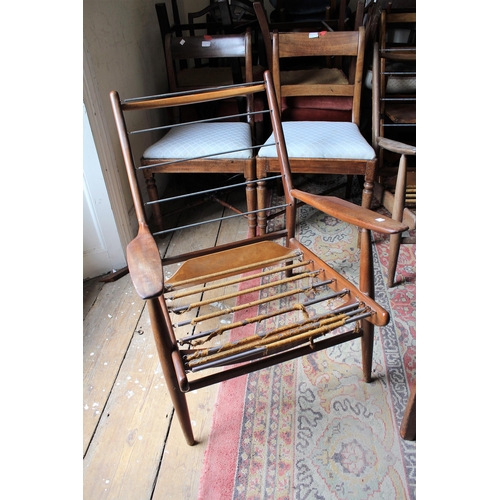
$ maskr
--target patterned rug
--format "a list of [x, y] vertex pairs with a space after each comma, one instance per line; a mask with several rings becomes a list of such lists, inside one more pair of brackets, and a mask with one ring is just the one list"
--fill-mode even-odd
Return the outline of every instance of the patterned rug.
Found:
[[[226, 382], [220, 385], [200, 483], [199, 500], [330, 499], [360, 500], [369, 499], [416, 499], [416, 443], [400, 439], [399, 428], [416, 370], [416, 245], [403, 245], [398, 262], [397, 277], [399, 284], [391, 289], [386, 286], [388, 251], [388, 238], [374, 233], [375, 299], [392, 314], [389, 326], [375, 329], [373, 383], [367, 384], [362, 379], [360, 343], [356, 342], [344, 344], [243, 377]], [[301, 207], [299, 213], [298, 239], [356, 284], [358, 266], [357, 229], [307, 207]], [[329, 180], [316, 176], [306, 189], [319, 192]]]

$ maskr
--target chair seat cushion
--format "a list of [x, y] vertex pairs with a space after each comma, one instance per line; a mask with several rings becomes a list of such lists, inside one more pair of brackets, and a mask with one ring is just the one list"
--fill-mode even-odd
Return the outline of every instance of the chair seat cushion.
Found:
[[[286, 122], [282, 123], [289, 158], [329, 158], [373, 160], [376, 156], [374, 150], [361, 134], [356, 124], [349, 122], [299, 121], [301, 122]], [[274, 138], [272, 135], [259, 151], [258, 157], [277, 157], [276, 146], [265, 146], [274, 143]]]
[[[415, 64], [388, 62], [386, 66], [386, 72], [394, 72], [394, 74], [388, 76], [386, 86], [386, 94], [412, 94], [416, 93], [416, 83]], [[373, 78], [372, 69], [369, 69], [366, 74], [365, 81], [365, 87], [372, 90], [372, 84]]]
[[[250, 124], [241, 122], [222, 122], [218, 123], [196, 123], [172, 128], [164, 137], [144, 151], [143, 157], [147, 159], [174, 158], [194, 158], [208, 155], [212, 158], [232, 158], [245, 159], [252, 158], [253, 152], [251, 148], [252, 142]], [[224, 153], [228, 151], [235, 151], [231, 153]]]
[[283, 86], [287, 85], [310, 84], [343, 84], [345, 85], [349, 83], [344, 73], [339, 68], [314, 68], [312, 69], [304, 69], [284, 71], [280, 72], [281, 85]]
[[291, 97], [283, 97], [281, 101], [282, 105], [282, 110], [289, 108], [316, 109], [341, 110], [345, 110], [350, 111], [352, 108], [353, 101], [352, 97], [338, 96], [295, 96]]

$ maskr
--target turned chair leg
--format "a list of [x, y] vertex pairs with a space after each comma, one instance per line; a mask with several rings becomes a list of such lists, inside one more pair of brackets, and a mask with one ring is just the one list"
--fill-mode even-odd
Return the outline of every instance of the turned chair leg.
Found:
[[[405, 202], [407, 169], [406, 162], [406, 155], [402, 154], [400, 159], [397, 178], [392, 215], [393, 219], [400, 222], [403, 220], [403, 215]], [[394, 285], [397, 265], [401, 241], [401, 232], [390, 236], [388, 271], [387, 286], [392, 288]]]
[[265, 207], [266, 209], [266, 196], [267, 192], [265, 179], [261, 179], [257, 184], [257, 204], [259, 211], [257, 215], [257, 235], [262, 235], [266, 234], [267, 230], [267, 217]]
[[[257, 191], [254, 183], [249, 183], [251, 184], [247, 184], [246, 188], [247, 210], [250, 212], [257, 210]], [[248, 214], [248, 221], [249, 237], [253, 237], [256, 236], [257, 228], [257, 214], [255, 213]], [[246, 178], [247, 182], [248, 181], [254, 180], [250, 178]]]
[[[159, 199], [157, 186], [155, 181], [154, 174], [145, 169], [144, 174], [149, 200], [150, 201], [156, 201]], [[152, 204], [152, 211], [153, 221], [156, 229], [159, 231], [163, 230], [163, 224], [161, 210], [159, 202]]]

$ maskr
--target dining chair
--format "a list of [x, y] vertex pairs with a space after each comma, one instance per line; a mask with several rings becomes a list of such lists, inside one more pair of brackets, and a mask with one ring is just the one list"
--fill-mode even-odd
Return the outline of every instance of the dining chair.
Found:
[[[158, 236], [162, 234], [163, 224], [158, 191], [155, 179], [156, 174], [190, 173], [195, 174], [242, 174], [245, 180], [255, 180], [254, 123], [254, 111], [253, 95], [241, 96], [230, 102], [226, 100], [224, 104], [213, 101], [210, 105], [198, 106], [184, 104], [177, 107], [170, 116], [171, 123], [165, 134], [144, 151], [140, 160]], [[253, 81], [252, 66], [251, 35], [248, 31], [243, 34], [177, 37], [167, 34], [165, 46], [167, 69], [171, 91], [180, 93], [190, 90], [222, 85], [217, 73], [227, 72], [227, 85]], [[204, 81], [195, 79], [190, 68], [180, 69], [175, 67], [175, 63], [180, 60], [196, 58], [236, 61], [237, 65], [244, 64], [244, 75], [242, 81], [238, 81], [238, 76], [233, 73], [234, 66], [208, 68]], [[255, 185], [248, 188], [248, 207], [250, 211], [255, 210], [256, 204]], [[249, 217], [249, 232], [255, 232], [255, 214]], [[226, 154], [213, 156], [213, 151], [232, 151]], [[185, 161], [195, 155], [197, 160]], [[240, 114], [243, 109], [247, 114], [242, 117]], [[209, 122], [210, 118], [217, 118], [216, 122]], [[215, 73], [214, 80], [208, 76]]]
[[[274, 31], [283, 32], [298, 31], [309, 32], [319, 32], [325, 30], [332, 31], [357, 30], [361, 24], [362, 18], [358, 17], [363, 13], [363, 2], [360, 0], [357, 5], [356, 16], [352, 19], [345, 18], [346, 14], [346, 0], [341, 0], [340, 13], [335, 17], [331, 14], [328, 8], [324, 14], [308, 20], [301, 19], [270, 21], [267, 13], [261, 1], [254, 1], [253, 6], [257, 19], [266, 59], [263, 65], [272, 71], [272, 34]], [[307, 61], [302, 61], [305, 68], [310, 70], [326, 67], [331, 68], [332, 66], [341, 67], [341, 59], [337, 57], [334, 62], [330, 56], [313, 59], [309, 57]], [[282, 70], [286, 70], [286, 61], [282, 61]], [[293, 69], [297, 69], [297, 61], [295, 60]], [[308, 97], [309, 101], [314, 98]]]
[[[363, 176], [364, 180], [361, 203], [364, 208], [370, 208], [373, 195], [373, 184], [376, 176], [377, 158], [373, 148], [360, 132], [360, 107], [364, 54], [364, 28], [360, 27], [358, 31], [304, 33], [300, 32], [280, 33], [273, 33], [273, 80], [287, 145], [292, 173], [314, 173], [354, 176]], [[287, 58], [325, 55], [355, 58], [353, 74], [349, 77], [339, 70], [335, 73], [325, 72], [323, 79], [310, 80], [305, 72], [299, 79], [280, 70], [282, 60]], [[279, 161], [270, 137], [259, 151], [256, 160], [256, 175], [260, 182], [257, 188], [258, 206], [260, 210], [258, 218], [258, 233], [266, 232], [268, 216], [266, 209], [266, 177], [271, 173], [279, 171]], [[294, 115], [285, 117], [284, 100], [304, 96], [314, 96], [329, 102], [336, 114], [335, 120], [301, 120], [299, 116]]]
[[[278, 106], [270, 73], [265, 72], [264, 81], [205, 90], [122, 100], [116, 91], [111, 92], [110, 97], [139, 227], [137, 235], [127, 246], [127, 264], [137, 295], [147, 303], [158, 354], [170, 395], [186, 441], [190, 446], [196, 443], [189, 413], [187, 393], [346, 342], [361, 342], [363, 379], [369, 383], [372, 379], [374, 327], [386, 325], [390, 319], [388, 312], [373, 299], [373, 271], [371, 230], [387, 234], [404, 231], [407, 226], [337, 197], [313, 194], [294, 188]], [[286, 220], [285, 228], [265, 235], [242, 239], [236, 236], [227, 243], [214, 247], [198, 248], [199, 240], [193, 241], [193, 248], [186, 253], [175, 253], [175, 231], [195, 231], [193, 225], [172, 228], [171, 252], [162, 258], [157, 243], [148, 225], [138, 175], [128, 124], [136, 113], [157, 110], [195, 102], [199, 104], [251, 95], [266, 93], [280, 173], [285, 190]], [[295, 232], [298, 200], [360, 229], [359, 285], [353, 284], [298, 240]], [[213, 303], [225, 303], [226, 307], [214, 312]], [[221, 223], [219, 219], [201, 223]], [[222, 323], [220, 317], [231, 318]]]

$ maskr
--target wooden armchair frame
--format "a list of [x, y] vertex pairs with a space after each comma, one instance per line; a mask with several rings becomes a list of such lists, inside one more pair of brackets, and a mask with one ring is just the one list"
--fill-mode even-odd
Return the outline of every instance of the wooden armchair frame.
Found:
[[[147, 302], [157, 348], [167, 385], [187, 443], [195, 444], [185, 393], [345, 342], [361, 339], [364, 380], [371, 381], [374, 325], [383, 326], [389, 321], [389, 314], [373, 300], [373, 279], [371, 237], [372, 230], [390, 234], [406, 230], [406, 226], [391, 219], [381, 219], [379, 214], [337, 198], [311, 194], [293, 188], [289, 163], [274, 90], [270, 74], [266, 71], [263, 82], [196, 92], [121, 101], [117, 92], [111, 92], [111, 101], [139, 225], [138, 236], [127, 246], [127, 260], [133, 283], [139, 296]], [[155, 240], [148, 227], [125, 119], [125, 115], [140, 110], [162, 108], [195, 102], [199, 103], [263, 92], [267, 95], [286, 199], [286, 228], [275, 233], [237, 241], [217, 247], [200, 250], [162, 260]], [[284, 274], [286, 283], [299, 279], [301, 274], [291, 270], [300, 266], [306, 273], [316, 274], [321, 283], [312, 286], [325, 286], [326, 295], [314, 300], [341, 300], [332, 310], [316, 318], [313, 309], [307, 311], [308, 303], [298, 303], [291, 306], [306, 312], [302, 320], [267, 332], [261, 335], [229, 342], [209, 348], [197, 348], [196, 343], [201, 339], [213, 336], [214, 332], [203, 332], [179, 339], [177, 317], [168, 300], [180, 300], [179, 295], [195, 293], [185, 287], [211, 283], [210, 287], [216, 287], [213, 281], [261, 269], [265, 272], [277, 272], [268, 267], [280, 261], [285, 264], [277, 270]], [[359, 288], [354, 286], [295, 238], [296, 208], [299, 200], [342, 220], [361, 228], [360, 268]], [[183, 262], [174, 275], [165, 280], [163, 265]], [[241, 324], [265, 322], [266, 317], [244, 318]], [[185, 307], [203, 308], [203, 302], [188, 302]], [[204, 320], [203, 314], [195, 315], [196, 321]], [[226, 328], [237, 330], [239, 324], [232, 324]], [[240, 308], [247, 309], [251, 303], [244, 303]], [[297, 265], [289, 263], [299, 257]], [[343, 322], [351, 326], [340, 327]]]

